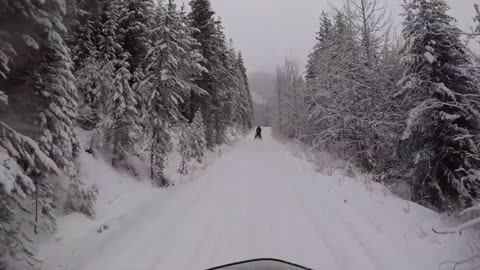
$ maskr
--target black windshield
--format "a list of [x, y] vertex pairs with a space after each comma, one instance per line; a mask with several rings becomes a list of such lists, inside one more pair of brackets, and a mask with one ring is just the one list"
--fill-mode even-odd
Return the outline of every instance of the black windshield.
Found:
[[310, 268], [304, 267], [296, 264], [280, 260], [274, 259], [255, 259], [257, 260], [252, 260], [239, 262], [221, 266], [208, 269], [206, 270], [313, 270]]

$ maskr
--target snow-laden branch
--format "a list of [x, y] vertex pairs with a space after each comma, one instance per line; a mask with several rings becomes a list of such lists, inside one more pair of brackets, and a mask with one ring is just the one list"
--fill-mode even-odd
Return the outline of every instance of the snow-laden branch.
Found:
[[[448, 264], [452, 264], [453, 266], [453, 270], [456, 270], [458, 266], [471, 262], [478, 258], [480, 258], [480, 254], [474, 256], [461, 261], [447, 261], [440, 264], [437, 269], [441, 269], [441, 267]], [[480, 266], [480, 264], [476, 264], [475, 266], [467, 268], [468, 270], [479, 269], [476, 267]]]
[[57, 166], [54, 161], [47, 156], [40, 148], [38, 144], [32, 139], [26, 136], [20, 134], [11, 128], [4, 122], [0, 121], [0, 146], [2, 146], [8, 151], [9, 155], [17, 159], [21, 159], [25, 161], [33, 168], [37, 168], [44, 172], [59, 175], [61, 174], [61, 170]]
[[453, 234], [457, 233], [461, 234], [463, 231], [474, 226], [478, 224], [480, 224], [480, 217], [478, 218], [476, 218], [464, 223], [454, 227], [441, 229], [437, 229], [433, 228], [432, 231], [438, 234]]
[[476, 211], [480, 211], [480, 205], [476, 205], [478, 206], [474, 206], [466, 209], [462, 211], [457, 215], [462, 216], [463, 216], [468, 213]]

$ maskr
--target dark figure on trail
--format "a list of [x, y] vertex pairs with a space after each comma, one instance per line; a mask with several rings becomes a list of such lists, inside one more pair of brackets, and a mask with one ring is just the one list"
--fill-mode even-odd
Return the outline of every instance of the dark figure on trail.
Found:
[[258, 126], [256, 130], [255, 139], [262, 139], [262, 135], [261, 134], [262, 130], [260, 126]]

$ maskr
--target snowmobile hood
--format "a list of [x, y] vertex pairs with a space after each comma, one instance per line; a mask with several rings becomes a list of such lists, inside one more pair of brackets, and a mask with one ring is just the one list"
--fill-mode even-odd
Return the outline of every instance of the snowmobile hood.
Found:
[[259, 258], [261, 259], [256, 259], [238, 262], [216, 267], [210, 268], [205, 270], [313, 270], [313, 269], [306, 267], [293, 263], [288, 262], [283, 260], [268, 258]]

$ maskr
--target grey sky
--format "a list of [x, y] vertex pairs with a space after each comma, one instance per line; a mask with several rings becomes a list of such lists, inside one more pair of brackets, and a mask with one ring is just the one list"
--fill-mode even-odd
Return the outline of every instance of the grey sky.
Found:
[[[211, 0], [213, 8], [222, 19], [227, 36], [233, 39], [236, 47], [243, 52], [247, 67], [250, 72], [257, 72], [261, 71], [272, 72], [277, 65], [281, 63], [286, 56], [295, 57], [303, 65], [314, 43], [315, 34], [318, 30], [319, 22], [318, 18], [322, 10], [329, 7], [329, 0]], [[450, 14], [457, 19], [461, 28], [466, 29], [468, 25], [472, 25], [474, 13], [473, 4], [476, 2], [480, 4], [480, 0], [447, 0], [451, 7]], [[399, 24], [401, 20], [399, 16], [402, 10], [401, 6], [402, 0], [386, 0], [392, 12], [395, 23]], [[339, 0], [330, 0], [331, 3], [344, 2]], [[190, 0], [179, 0], [184, 3]]]

